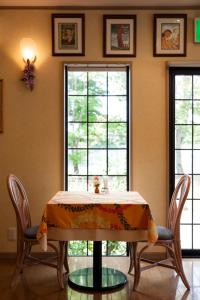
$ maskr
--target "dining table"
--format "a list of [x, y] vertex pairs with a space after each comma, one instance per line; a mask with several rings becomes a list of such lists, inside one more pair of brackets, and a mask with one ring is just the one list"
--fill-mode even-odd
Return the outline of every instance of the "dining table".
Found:
[[89, 292], [98, 291], [102, 292], [117, 289], [124, 286], [127, 282], [127, 276], [122, 272], [113, 268], [106, 268], [102, 266], [102, 241], [106, 240], [131, 242], [134, 241], [147, 241], [152, 244], [156, 242], [158, 236], [155, 223], [148, 202], [136, 191], [99, 193], [87, 192], [80, 192], [58, 191], [45, 205], [37, 236], [43, 250], [47, 251], [47, 243], [48, 239], [60, 241], [83, 240], [88, 240], [93, 241], [93, 266], [90, 268], [79, 269], [69, 273], [68, 279], [68, 283], [71, 287], [79, 290]]

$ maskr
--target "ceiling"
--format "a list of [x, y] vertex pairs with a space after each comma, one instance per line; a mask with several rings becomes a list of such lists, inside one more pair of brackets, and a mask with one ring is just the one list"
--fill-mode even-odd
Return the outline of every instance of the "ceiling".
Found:
[[0, 2], [0, 6], [137, 6], [141, 7], [143, 6], [150, 7], [154, 8], [158, 6], [160, 7], [164, 6], [165, 7], [169, 6], [172, 7], [184, 7], [182, 6], [191, 7], [200, 6], [200, 0], [27, 0], [1, 0]]

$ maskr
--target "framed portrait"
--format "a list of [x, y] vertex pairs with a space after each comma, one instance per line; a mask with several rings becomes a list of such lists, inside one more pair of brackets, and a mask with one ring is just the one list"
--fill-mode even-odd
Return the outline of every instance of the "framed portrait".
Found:
[[52, 56], [85, 56], [85, 19], [84, 14], [52, 14]]
[[0, 79], [0, 133], [4, 132], [3, 131], [3, 80]]
[[186, 56], [187, 31], [187, 14], [154, 14], [154, 28], [153, 51], [153, 56]]
[[103, 20], [103, 53], [104, 57], [136, 57], [136, 15], [104, 15]]

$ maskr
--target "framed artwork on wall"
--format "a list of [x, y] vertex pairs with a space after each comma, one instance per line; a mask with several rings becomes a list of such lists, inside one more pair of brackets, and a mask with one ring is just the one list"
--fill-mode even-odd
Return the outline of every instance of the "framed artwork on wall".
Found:
[[136, 15], [104, 15], [103, 20], [103, 53], [104, 57], [136, 57]]
[[4, 132], [3, 131], [3, 80], [0, 79], [0, 133]]
[[154, 14], [154, 27], [153, 50], [153, 56], [186, 56], [187, 34], [187, 14]]
[[52, 56], [85, 56], [85, 18], [84, 14], [52, 14]]

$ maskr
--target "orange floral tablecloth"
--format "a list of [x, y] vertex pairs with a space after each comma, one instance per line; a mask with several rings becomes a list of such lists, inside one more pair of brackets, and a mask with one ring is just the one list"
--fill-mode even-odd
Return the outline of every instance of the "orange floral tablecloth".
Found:
[[47, 236], [48, 228], [55, 227], [53, 228], [92, 230], [98, 229], [111, 230], [148, 230], [148, 241], [153, 244], [157, 239], [157, 232], [155, 223], [152, 217], [148, 203], [136, 192], [114, 192], [107, 194], [97, 194], [86, 192], [72, 192], [60, 191], [46, 204], [37, 235], [38, 240], [44, 239], [47, 240]]

